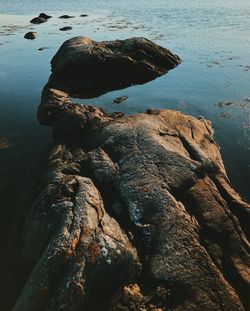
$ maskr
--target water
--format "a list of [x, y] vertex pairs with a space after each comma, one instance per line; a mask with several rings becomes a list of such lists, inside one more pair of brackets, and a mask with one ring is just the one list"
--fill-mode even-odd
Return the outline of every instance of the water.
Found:
[[[34, 1], [0, 0], [0, 136], [5, 137], [8, 144], [0, 149], [0, 214], [10, 220], [15, 212], [15, 207], [25, 189], [29, 187], [37, 173], [37, 168], [41, 153], [51, 141], [51, 130], [38, 124], [35, 113], [40, 100], [41, 91], [50, 74], [50, 60], [62, 43], [67, 39], [77, 35], [85, 35], [97, 40], [107, 40], [137, 36], [144, 36], [170, 49], [181, 57], [183, 62], [178, 68], [171, 71], [166, 75], [142, 86], [136, 86], [106, 94], [98, 98], [84, 102], [104, 107], [108, 111], [123, 111], [128, 114], [143, 111], [151, 107], [176, 109], [196, 116], [201, 115], [212, 120], [216, 139], [220, 146], [228, 174], [233, 185], [242, 196], [249, 200], [250, 196], [249, 186], [250, 182], [250, 102], [250, 59], [250, 0], [232, 1], [228, 0], [204, 1], [192, 0], [118, 1], [114, 0], [106, 1], [49, 1]], [[39, 25], [29, 25], [29, 20], [41, 12], [54, 16], [49, 22]], [[38, 38], [34, 41], [26, 40], [22, 37], [29, 31], [38, 31]], [[119, 105], [112, 104], [115, 97], [127, 95], [129, 99]], [[62, 14], [76, 15], [75, 19], [63, 20], [57, 18]], [[60, 32], [59, 28], [67, 25], [73, 26], [72, 31]], [[222, 101], [237, 102], [231, 105], [217, 105]], [[89, 17], [78, 17], [85, 12]], [[6, 229], [3, 224], [0, 231]], [[46, 48], [39, 52], [40, 47]]]

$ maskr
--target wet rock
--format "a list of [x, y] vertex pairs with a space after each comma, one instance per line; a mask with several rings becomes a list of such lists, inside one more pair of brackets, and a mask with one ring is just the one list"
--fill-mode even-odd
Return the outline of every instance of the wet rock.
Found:
[[29, 22], [35, 24], [39, 24], [43, 23], [47, 21], [47, 19], [40, 17], [36, 17], [34, 18]]
[[66, 26], [59, 29], [61, 31], [65, 31], [72, 30], [72, 27], [68, 26]]
[[144, 38], [132, 38], [123, 40], [96, 42], [86, 37], [76, 37], [68, 40], [64, 43], [51, 61], [52, 69], [52, 73], [51, 81], [53, 79], [56, 89], [59, 83], [63, 89], [69, 91], [70, 95], [80, 96], [85, 98], [97, 96], [111, 90], [123, 88], [133, 84], [141, 84], [154, 79], [164, 74], [175, 67], [181, 62], [180, 58], [168, 50]]
[[[39, 121], [52, 127], [55, 141], [43, 162], [42, 176], [23, 204], [22, 213], [17, 219], [12, 240], [8, 245], [18, 245], [14, 258], [18, 262], [20, 271], [24, 271], [22, 288], [13, 311], [52, 310], [110, 310], [217, 311], [247, 311], [250, 307], [250, 260], [249, 241], [250, 205], [235, 192], [228, 180], [218, 146], [214, 141], [211, 121], [200, 119], [170, 110], [150, 109], [145, 113], [128, 116], [108, 114], [100, 108], [72, 103], [68, 91], [57, 81], [59, 89], [55, 88], [54, 73], [44, 88], [38, 114]], [[60, 65], [58, 57], [56, 66], [64, 65], [63, 53]], [[75, 45], [72, 58], [74, 63]]]
[[87, 14], [81, 14], [80, 17], [87, 17], [89, 15]]
[[39, 17], [47, 20], [48, 19], [52, 18], [53, 17], [44, 13], [40, 13], [39, 16]]
[[37, 32], [29, 32], [25, 34], [24, 37], [24, 38], [33, 40], [34, 39], [37, 37]]
[[58, 18], [65, 19], [73, 18], [76, 16], [63, 15]]
[[128, 99], [128, 97], [126, 96], [119, 96], [121, 97], [117, 97], [113, 102], [115, 104], [119, 104]]
[[41, 122], [52, 126], [56, 141], [46, 160], [46, 172], [26, 206], [28, 210], [20, 232], [18, 245], [21, 245], [20, 261], [31, 270], [14, 310], [32, 310], [38, 298], [40, 309], [56, 310], [70, 302], [71, 309], [78, 310], [84, 307], [88, 310], [130, 310], [222, 310], [248, 310], [250, 304], [248, 292], [250, 288], [249, 271], [250, 267], [249, 236], [250, 206], [233, 190], [227, 177], [218, 146], [214, 141], [210, 121], [196, 118], [171, 110], [150, 110], [146, 113], [115, 118], [107, 114], [100, 108], [74, 104], [65, 92], [53, 89], [47, 85], [43, 92], [39, 116]]

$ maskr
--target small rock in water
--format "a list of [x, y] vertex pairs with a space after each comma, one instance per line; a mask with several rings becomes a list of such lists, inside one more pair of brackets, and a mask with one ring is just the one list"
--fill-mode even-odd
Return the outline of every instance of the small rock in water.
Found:
[[24, 37], [26, 39], [34, 40], [37, 36], [37, 32], [29, 32], [25, 34]]
[[42, 51], [46, 49], [50, 49], [47, 47], [42, 47], [37, 49], [39, 50], [37, 51]]
[[47, 19], [40, 17], [36, 17], [34, 18], [29, 22], [35, 24], [39, 24], [43, 23], [47, 21]]
[[9, 148], [10, 146], [10, 144], [7, 138], [3, 137], [0, 137], [0, 150], [4, 150]]
[[115, 104], [119, 104], [128, 99], [128, 97], [126, 96], [119, 96], [121, 97], [117, 97], [113, 102]]
[[43, 18], [47, 20], [48, 19], [52, 18], [53, 17], [44, 13], [40, 13], [39, 16], [41, 18]]
[[87, 17], [89, 15], [85, 14], [81, 14], [80, 17]]
[[70, 26], [66, 26], [59, 29], [61, 31], [65, 31], [72, 30], [72, 27]]
[[58, 18], [64, 19], [73, 18], [76, 16], [63, 15]]

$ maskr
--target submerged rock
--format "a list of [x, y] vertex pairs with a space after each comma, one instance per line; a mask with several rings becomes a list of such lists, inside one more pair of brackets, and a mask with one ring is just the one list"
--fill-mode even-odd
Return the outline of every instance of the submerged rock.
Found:
[[66, 26], [59, 29], [61, 31], [65, 31], [72, 30], [72, 27], [70, 26]]
[[36, 17], [34, 18], [29, 22], [35, 24], [40, 24], [48, 21], [47, 20], [47, 19], [40, 17]]
[[181, 61], [179, 57], [168, 50], [144, 38], [132, 38], [123, 40], [96, 42], [86, 37], [76, 37], [66, 41], [61, 47], [51, 61], [52, 71], [51, 83], [53, 82], [56, 88], [67, 90], [72, 95], [83, 97], [94, 97], [111, 90], [123, 88], [133, 84], [141, 84], [154, 79], [164, 74], [178, 65]]
[[119, 104], [128, 99], [128, 97], [126, 96], [119, 96], [121, 97], [117, 97], [113, 102], [115, 104]]
[[34, 39], [37, 37], [37, 32], [29, 32], [25, 34], [24, 37], [24, 38], [33, 40]]

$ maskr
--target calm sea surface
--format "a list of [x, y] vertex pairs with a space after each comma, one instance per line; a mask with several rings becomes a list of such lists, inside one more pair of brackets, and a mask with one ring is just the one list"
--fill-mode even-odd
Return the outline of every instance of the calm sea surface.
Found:
[[[219, 144], [230, 180], [243, 197], [250, 200], [250, 31], [250, 0], [211, 0], [207, 1], [189, 0], [169, 0], [119, 1], [115, 0], [67, 1], [0, 0], [0, 136], [4, 138], [4, 144], [0, 145], [0, 216], [5, 218], [5, 225], [13, 214], [24, 190], [28, 188], [37, 172], [39, 158], [42, 152], [51, 141], [51, 130], [38, 124], [35, 113], [40, 100], [41, 91], [50, 74], [50, 60], [60, 46], [65, 40], [78, 35], [85, 35], [97, 40], [121, 39], [133, 36], [143, 36], [169, 48], [184, 60], [181, 65], [164, 76], [142, 86], [136, 86], [106, 94], [96, 99], [83, 101], [90, 104], [102, 106], [108, 111], [123, 111], [129, 114], [143, 111], [150, 107], [176, 109], [195, 116], [200, 115], [212, 120], [216, 139]], [[31, 25], [28, 20], [43, 12], [54, 16], [48, 22], [40, 25]], [[23, 39], [23, 35], [29, 31], [38, 31], [38, 38], [33, 41]], [[118, 106], [112, 103], [115, 97], [127, 95], [129, 99]], [[61, 14], [75, 15], [75, 18], [66, 20], [58, 19]], [[73, 27], [72, 31], [62, 32], [58, 29], [68, 25]], [[88, 14], [88, 17], [80, 17], [80, 14]], [[1, 225], [1, 231], [7, 226]]]

